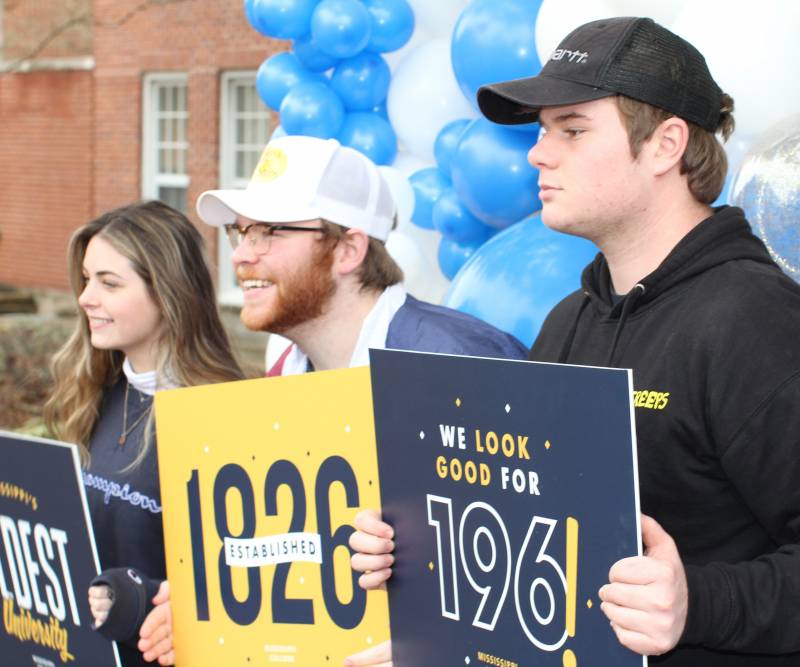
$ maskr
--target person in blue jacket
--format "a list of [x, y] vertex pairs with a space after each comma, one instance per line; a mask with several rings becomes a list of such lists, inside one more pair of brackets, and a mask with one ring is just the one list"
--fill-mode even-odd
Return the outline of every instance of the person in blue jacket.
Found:
[[244, 293], [243, 322], [251, 329], [280, 334], [293, 342], [268, 370], [268, 375], [283, 375], [368, 364], [368, 348], [383, 348], [509, 358], [525, 358], [525, 349], [515, 338], [475, 318], [453, 310], [420, 301], [407, 294], [402, 285], [402, 272], [386, 250], [385, 242], [395, 223], [395, 206], [389, 187], [374, 163], [358, 151], [331, 140], [302, 136], [287, 136], [269, 142], [246, 190], [210, 190], [199, 197], [196, 210], [204, 222], [225, 228], [233, 248], [233, 262]]
[[[384, 245], [396, 222], [395, 205], [388, 185], [371, 159], [337, 141], [304, 136], [286, 136], [268, 143], [245, 190], [219, 190], [204, 192], [197, 201], [197, 212], [204, 223], [225, 228], [233, 249], [232, 258], [245, 299], [240, 318], [249, 329], [285, 336], [288, 343], [267, 370], [268, 377], [366, 365], [370, 347], [524, 360], [528, 351], [517, 339], [472, 316], [448, 308], [420, 301], [405, 292], [402, 273]], [[142, 629], [147, 659], [172, 657], [170, 603], [165, 599]]]

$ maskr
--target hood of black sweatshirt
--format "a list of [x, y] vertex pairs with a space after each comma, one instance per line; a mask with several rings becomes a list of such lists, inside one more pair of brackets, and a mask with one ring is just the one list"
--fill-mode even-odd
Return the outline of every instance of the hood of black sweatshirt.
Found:
[[[655, 270], [639, 282], [636, 291], [635, 303], [628, 304], [628, 314], [643, 310], [666, 292], [715, 266], [734, 260], [747, 259], [766, 264], [774, 263], [762, 241], [753, 235], [742, 209], [730, 205], [715, 210], [714, 214], [699, 224], [686, 235]], [[625, 304], [626, 298], [615, 304], [611, 300], [611, 280], [607, 262], [603, 254], [598, 254], [594, 261], [583, 270], [581, 281], [582, 289], [599, 313], [613, 319], [619, 317]]]

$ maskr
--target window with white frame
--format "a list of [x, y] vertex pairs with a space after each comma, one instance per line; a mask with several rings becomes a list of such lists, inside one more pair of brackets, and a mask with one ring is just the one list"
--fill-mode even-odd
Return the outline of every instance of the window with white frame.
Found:
[[189, 182], [187, 167], [188, 144], [187, 135], [188, 116], [187, 95], [187, 76], [180, 73], [157, 73], [145, 75], [143, 95], [143, 151], [142, 196], [146, 199], [157, 199], [183, 212], [187, 211], [187, 193]]
[[[272, 114], [258, 96], [255, 86], [256, 71], [231, 71], [223, 74], [221, 86], [220, 139], [220, 189], [242, 189], [246, 186], [272, 131]], [[242, 295], [237, 283], [231, 262], [231, 249], [222, 229], [218, 241], [219, 299], [223, 304], [242, 305]]]

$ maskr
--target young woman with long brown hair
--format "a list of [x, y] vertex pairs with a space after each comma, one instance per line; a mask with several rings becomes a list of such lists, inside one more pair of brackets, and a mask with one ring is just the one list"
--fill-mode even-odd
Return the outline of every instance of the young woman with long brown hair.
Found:
[[90, 604], [98, 630], [119, 642], [124, 667], [147, 665], [136, 648], [137, 632], [147, 605], [131, 606], [130, 600], [114, 599], [112, 590], [127, 583], [118, 578], [130, 575], [149, 600], [166, 577], [152, 400], [156, 390], [235, 380], [243, 378], [218, 315], [213, 285], [200, 233], [183, 214], [159, 202], [143, 202], [112, 210], [77, 230], [70, 241], [68, 257], [71, 286], [82, 314], [72, 335], [52, 361], [55, 389], [45, 408], [45, 418], [51, 431], [62, 440], [78, 443], [84, 468], [84, 481], [103, 574], [90, 590]]

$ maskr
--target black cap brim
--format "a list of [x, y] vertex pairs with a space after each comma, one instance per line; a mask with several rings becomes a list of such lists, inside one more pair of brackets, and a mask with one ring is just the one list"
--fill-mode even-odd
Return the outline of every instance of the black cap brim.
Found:
[[484, 116], [495, 123], [510, 125], [538, 122], [540, 108], [546, 107], [559, 106], [591, 101], [615, 95], [615, 93], [595, 87], [541, 74], [537, 76], [518, 79], [482, 86], [478, 89], [477, 98], [479, 107]]

